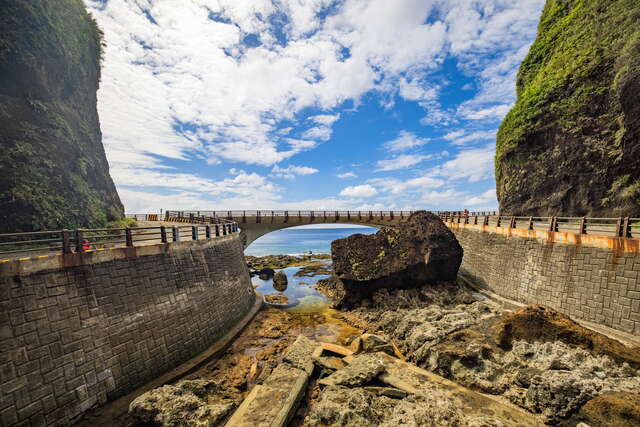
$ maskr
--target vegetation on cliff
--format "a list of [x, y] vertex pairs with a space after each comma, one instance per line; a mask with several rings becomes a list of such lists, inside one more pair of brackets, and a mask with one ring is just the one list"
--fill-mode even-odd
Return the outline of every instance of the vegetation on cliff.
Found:
[[517, 102], [502, 124], [498, 133], [496, 159], [497, 187], [501, 210], [506, 214], [547, 215], [640, 216], [640, 104], [637, 97], [640, 92], [640, 3], [636, 0], [548, 0], [542, 14], [537, 37], [519, 71], [517, 82]]
[[0, 141], [0, 232], [41, 230], [80, 226], [85, 227], [103, 226], [107, 221], [119, 221], [123, 215], [123, 208], [111, 179], [103, 147], [96, 105], [96, 93], [99, 85], [102, 35], [95, 22], [86, 11], [81, 0], [60, 0], [56, 1], [26, 1], [4, 2], [0, 10]]

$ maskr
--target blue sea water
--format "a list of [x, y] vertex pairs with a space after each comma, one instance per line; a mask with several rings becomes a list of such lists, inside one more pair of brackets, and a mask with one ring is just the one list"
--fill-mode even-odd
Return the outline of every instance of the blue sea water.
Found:
[[300, 254], [311, 251], [314, 253], [330, 253], [331, 241], [346, 237], [350, 235], [359, 233], [364, 234], [373, 234], [379, 230], [372, 227], [360, 227], [358, 228], [291, 228], [275, 231], [261, 237], [252, 243], [249, 247], [245, 249], [245, 255], [260, 256], [282, 254]]

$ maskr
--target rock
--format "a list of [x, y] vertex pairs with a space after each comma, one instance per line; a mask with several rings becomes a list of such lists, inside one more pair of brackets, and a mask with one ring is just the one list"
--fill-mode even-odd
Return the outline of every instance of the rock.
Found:
[[283, 360], [293, 366], [304, 371], [309, 375], [311, 375], [313, 371], [313, 360], [314, 352], [318, 345], [303, 335], [299, 335], [294, 343], [290, 345], [285, 354]]
[[567, 316], [547, 307], [536, 305], [530, 305], [505, 315], [495, 327], [497, 338], [497, 343], [501, 348], [508, 349], [514, 340], [520, 340], [544, 342], [559, 341], [586, 349], [598, 354], [603, 354], [608, 356], [619, 363], [626, 362], [635, 368], [640, 368], [640, 347], [630, 348], [619, 342], [606, 336], [581, 326]]
[[[219, 425], [236, 405], [234, 398], [218, 389], [216, 385], [209, 381], [203, 380], [196, 380], [192, 381], [184, 381], [175, 385], [166, 385], [143, 394], [134, 400], [129, 407], [129, 413], [132, 417], [140, 422], [165, 427], [191, 426], [204, 427]], [[217, 403], [207, 403], [207, 395], [214, 392], [220, 393]]]
[[273, 277], [273, 287], [280, 292], [284, 292], [287, 289], [288, 281], [286, 274], [281, 270], [277, 272], [276, 272], [274, 276]]
[[376, 352], [381, 351], [394, 356], [394, 350], [390, 343], [388, 343], [385, 339], [378, 335], [372, 334], [364, 334], [361, 336], [362, 344], [362, 352]]
[[264, 297], [265, 301], [269, 304], [270, 304], [278, 306], [288, 305], [289, 303], [289, 299], [286, 295], [280, 294], [268, 294], [264, 295]]
[[257, 271], [257, 273], [258, 277], [262, 280], [268, 280], [274, 277], [276, 271], [271, 268], [264, 268]]
[[466, 417], [454, 403], [444, 395], [435, 390], [430, 392], [428, 397], [420, 395], [412, 396], [399, 402], [395, 407], [390, 415], [379, 427], [413, 426], [467, 426]]
[[330, 357], [324, 356], [320, 356], [312, 358], [314, 363], [321, 368], [327, 369], [333, 371], [341, 369], [348, 365], [344, 362], [341, 358], [329, 356]]
[[517, 101], [500, 126], [497, 136], [495, 164], [497, 192], [501, 214], [518, 216], [617, 217], [640, 217], [640, 104], [637, 97], [640, 92], [640, 28], [638, 21], [640, 2], [632, 0], [616, 0], [564, 1], [548, 0], [542, 14], [537, 37], [520, 68], [517, 81]]
[[595, 426], [622, 427], [635, 425], [636, 426], [640, 425], [640, 394], [634, 393], [605, 393], [588, 401], [581, 409], [577, 416], [588, 424]]
[[384, 371], [384, 364], [377, 353], [359, 355], [354, 357], [352, 362], [346, 367], [333, 373], [329, 376], [320, 380], [319, 383], [323, 385], [340, 385], [353, 387], [368, 383]]
[[379, 425], [399, 401], [383, 396], [379, 396], [362, 388], [350, 388], [338, 386], [330, 386], [322, 391], [318, 400], [311, 408], [310, 412], [305, 419], [303, 425], [310, 427], [322, 427], [326, 426], [339, 427], [366, 427]]
[[359, 353], [362, 348], [362, 341], [361, 337], [356, 337], [349, 345], [349, 349], [354, 353]]
[[[356, 234], [343, 239], [332, 241], [332, 250], [333, 268], [337, 277], [342, 284], [345, 295], [338, 305], [351, 306], [371, 295], [375, 290], [383, 288], [387, 289], [420, 287], [424, 284], [455, 280], [462, 259], [463, 251], [455, 236], [444, 224], [438, 216], [424, 211], [420, 211], [413, 214], [397, 228], [384, 228], [373, 235]], [[335, 295], [341, 294], [342, 290], [336, 290]]]
[[376, 394], [380, 396], [386, 396], [391, 398], [402, 399], [409, 395], [408, 393], [402, 390], [396, 388], [388, 387], [366, 386], [362, 388]]

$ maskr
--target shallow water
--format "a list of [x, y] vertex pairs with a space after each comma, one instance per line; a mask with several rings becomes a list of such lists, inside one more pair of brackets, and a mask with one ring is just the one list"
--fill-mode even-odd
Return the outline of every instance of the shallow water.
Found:
[[[335, 343], [344, 343], [348, 338], [359, 334], [358, 330], [349, 325], [337, 316], [338, 312], [330, 307], [326, 296], [313, 287], [318, 281], [330, 276], [321, 273], [310, 277], [306, 276], [298, 277], [294, 276], [302, 267], [288, 267], [281, 270], [287, 275], [288, 283], [287, 288], [281, 292], [273, 288], [273, 279], [263, 280], [256, 276], [252, 277], [252, 282], [256, 289], [264, 295], [275, 294], [286, 295], [291, 306], [283, 310], [291, 314], [309, 317], [308, 325], [300, 332], [310, 338], [320, 341]], [[326, 263], [331, 264], [329, 260], [319, 260]], [[319, 261], [313, 259], [309, 262]]]
[[295, 307], [288, 309], [288, 311], [296, 313], [318, 313], [322, 312], [328, 308], [327, 299], [323, 294], [313, 287], [319, 280], [329, 277], [329, 275], [320, 274], [310, 277], [306, 276], [298, 277], [294, 276], [302, 267], [288, 267], [281, 270], [287, 275], [288, 283], [287, 287], [282, 293], [273, 288], [273, 279], [263, 280], [256, 276], [252, 277], [252, 285], [257, 286], [256, 290], [260, 292], [264, 295], [273, 294], [286, 295], [290, 303], [298, 303]]

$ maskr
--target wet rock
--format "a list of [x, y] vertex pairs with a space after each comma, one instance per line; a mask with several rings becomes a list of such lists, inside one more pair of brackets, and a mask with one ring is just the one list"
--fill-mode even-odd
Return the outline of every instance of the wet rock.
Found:
[[509, 349], [513, 340], [539, 341], [544, 342], [561, 341], [565, 343], [587, 349], [597, 354], [605, 354], [620, 363], [625, 362], [636, 368], [640, 368], [640, 347], [632, 348], [606, 336], [581, 326], [575, 322], [571, 318], [548, 307], [537, 305], [532, 305], [520, 309], [508, 314], [496, 325], [497, 343], [501, 348]]
[[640, 394], [636, 393], [606, 393], [588, 401], [581, 409], [577, 417], [590, 425], [599, 426], [622, 427], [636, 425], [640, 425]]
[[379, 396], [362, 388], [350, 388], [338, 386], [329, 386], [320, 394], [320, 398], [312, 407], [310, 412], [304, 420], [304, 425], [311, 427], [330, 426], [335, 427], [378, 426], [393, 409], [399, 400], [383, 396]]
[[[308, 258], [282, 254], [277, 255], [269, 255], [260, 257], [252, 256], [245, 256], [245, 259], [250, 269], [260, 270], [263, 269], [279, 269], [291, 266], [296, 266], [302, 263], [308, 262]], [[272, 274], [269, 278], [273, 276]]]
[[[204, 427], [217, 425], [222, 422], [236, 405], [234, 398], [220, 390], [211, 381], [203, 380], [194, 380], [192, 381], [184, 381], [175, 385], [167, 385], [147, 392], [135, 399], [129, 406], [129, 414], [139, 422], [165, 427], [190, 426]], [[218, 393], [217, 403], [208, 403], [207, 396], [211, 393]]]
[[304, 371], [309, 375], [311, 375], [313, 371], [313, 354], [318, 345], [303, 335], [299, 335], [296, 340], [288, 349], [283, 360], [295, 367]]
[[286, 295], [278, 294], [268, 294], [264, 296], [265, 301], [270, 304], [277, 305], [286, 305], [289, 303], [289, 299]]
[[[333, 268], [343, 287], [344, 295], [339, 305], [350, 306], [371, 295], [375, 290], [383, 288], [390, 289], [419, 287], [425, 284], [443, 281], [455, 281], [462, 258], [463, 251], [455, 236], [444, 224], [438, 216], [424, 211], [415, 213], [397, 228], [384, 228], [373, 235], [357, 234], [332, 242], [332, 250]], [[343, 291], [337, 290], [336, 296]]]
[[277, 271], [273, 277], [273, 287], [280, 292], [282, 292], [286, 290], [287, 289], [288, 281], [286, 274], [282, 271]]
[[257, 273], [258, 277], [262, 280], [268, 280], [274, 277], [276, 271], [271, 268], [264, 268], [257, 271]]
[[333, 373], [329, 376], [320, 380], [319, 383], [323, 385], [340, 385], [353, 387], [365, 384], [369, 382], [380, 374], [385, 370], [384, 362], [382, 361], [377, 353], [369, 353], [355, 356], [352, 362], [346, 367]]

